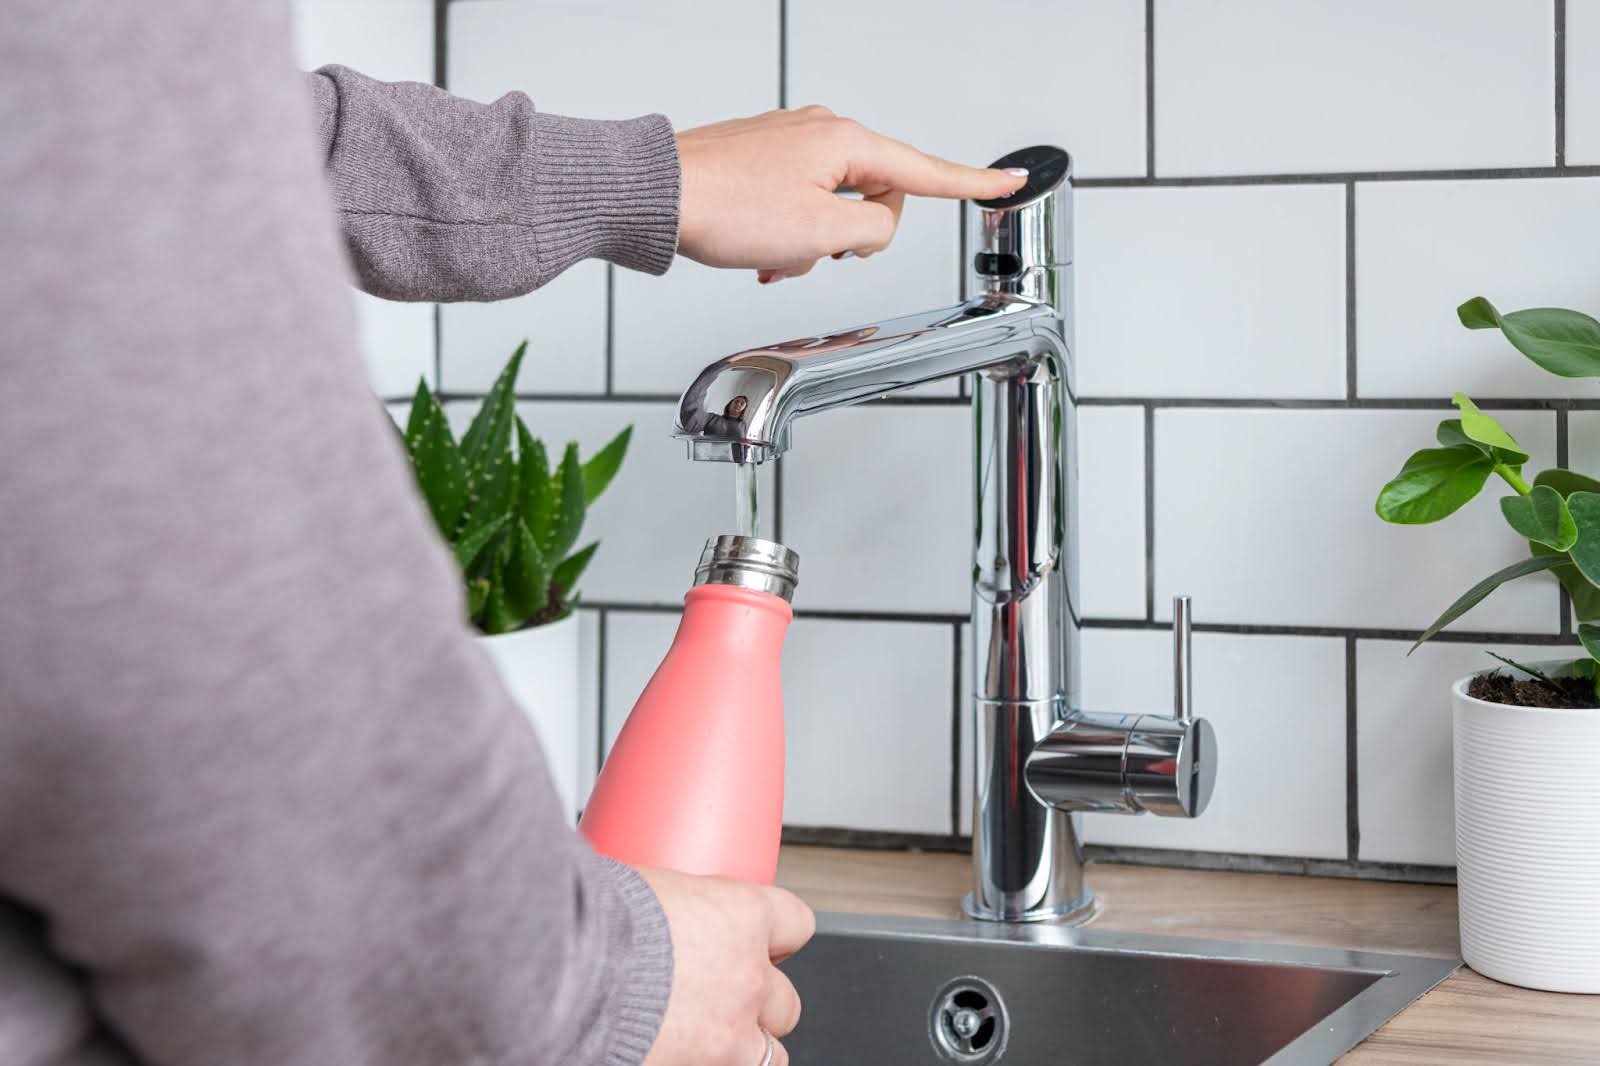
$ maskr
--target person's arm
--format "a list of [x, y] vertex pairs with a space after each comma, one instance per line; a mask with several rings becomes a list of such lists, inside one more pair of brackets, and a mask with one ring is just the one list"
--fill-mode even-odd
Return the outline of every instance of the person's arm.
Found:
[[[76, 1016], [93, 1018], [146, 1066], [440, 1066], [638, 1066], [659, 1031], [674, 971], [667, 919], [654, 893], [634, 872], [597, 858], [566, 824], [534, 735], [467, 632], [459, 574], [410, 486], [402, 455], [366, 383], [302, 82], [288, 73], [287, 5], [176, 0], [156, 8], [67, 1], [27, 4], [14, 32], [0, 37], [1, 239], [11, 265], [0, 273], [0, 393], [12, 401], [0, 429], [0, 815], [0, 897], [40, 917], [38, 967], [83, 990]], [[61, 1027], [46, 1000], [61, 993], [0, 952], [0, 984], [9, 990], [0, 1057], [12, 1063], [83, 1061], [46, 1045]]]
[[654, 275], [667, 271], [677, 247], [679, 164], [673, 128], [661, 114], [614, 122], [579, 119], [539, 112], [524, 93], [510, 93], [487, 105], [421, 83], [382, 83], [339, 65], [307, 74], [328, 182], [360, 287], [375, 295], [396, 300], [495, 300], [529, 292], [583, 258], [600, 258]]

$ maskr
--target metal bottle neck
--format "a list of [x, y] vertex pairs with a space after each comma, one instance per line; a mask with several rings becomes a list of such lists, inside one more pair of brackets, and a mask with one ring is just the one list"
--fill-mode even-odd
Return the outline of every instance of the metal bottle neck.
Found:
[[758, 538], [733, 535], [721, 535], [707, 540], [695, 572], [694, 585], [719, 584], [751, 589], [775, 595], [790, 603], [798, 581], [798, 554], [783, 544]]

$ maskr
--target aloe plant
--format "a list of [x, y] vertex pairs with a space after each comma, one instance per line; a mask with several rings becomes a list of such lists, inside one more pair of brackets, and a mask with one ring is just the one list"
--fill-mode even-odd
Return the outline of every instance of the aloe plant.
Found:
[[[1487, 576], [1458, 598], [1420, 635], [1411, 650], [1428, 640], [1508, 581], [1539, 572], [1552, 571], [1568, 593], [1586, 657], [1573, 663], [1573, 676], [1594, 679], [1596, 695], [1600, 699], [1600, 480], [1560, 467], [1540, 471], [1530, 481], [1523, 473], [1530, 454], [1492, 417], [1481, 410], [1459, 391], [1452, 400], [1461, 417], [1443, 420], [1436, 431], [1437, 446], [1417, 451], [1381, 490], [1375, 503], [1378, 516], [1391, 523], [1416, 524], [1436, 522], [1455, 512], [1481, 492], [1493, 474], [1513, 491], [1500, 499], [1500, 510], [1511, 530], [1527, 540], [1531, 556]], [[1568, 378], [1600, 377], [1600, 321], [1575, 310], [1536, 308], [1501, 314], [1485, 297], [1474, 297], [1458, 307], [1459, 321], [1468, 329], [1498, 329], [1517, 351], [1549, 372]]]
[[490, 635], [565, 619], [578, 602], [577, 583], [599, 546], [596, 540], [574, 551], [587, 509], [612, 481], [627, 451], [633, 427], [627, 427], [588, 460], [580, 460], [577, 443], [567, 443], [559, 464], [552, 470], [545, 448], [515, 412], [514, 387], [527, 346], [526, 340], [514, 351], [458, 444], [440, 405], [423, 380], [416, 390], [404, 436], [415, 480], [438, 530], [452, 548], [465, 583], [469, 619], [484, 633]]

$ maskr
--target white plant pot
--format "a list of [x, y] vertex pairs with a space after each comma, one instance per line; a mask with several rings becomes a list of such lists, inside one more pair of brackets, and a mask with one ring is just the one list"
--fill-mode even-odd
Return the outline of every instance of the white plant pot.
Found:
[[478, 643], [490, 654], [510, 695], [534, 726], [542, 746], [551, 775], [569, 822], [575, 822], [578, 805], [580, 709], [579, 705], [580, 627], [575, 613], [558, 623], [491, 636], [479, 636]]
[[[1526, 708], [1490, 703], [1466, 695], [1471, 675], [1453, 685], [1455, 797], [1461, 952], [1466, 963], [1483, 975], [1506, 983], [1550, 991], [1600, 994], [1600, 709], [1570, 710]], [[1544, 663], [1535, 668], [1556, 672], [1565, 663]]]

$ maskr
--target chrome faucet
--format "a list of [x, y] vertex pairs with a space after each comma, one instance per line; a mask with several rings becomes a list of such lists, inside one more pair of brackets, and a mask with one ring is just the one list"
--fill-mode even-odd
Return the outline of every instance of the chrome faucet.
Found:
[[1080, 709], [1076, 421], [1072, 335], [1073, 254], [1070, 156], [1058, 147], [1040, 146], [1012, 152], [992, 166], [1028, 168], [1025, 187], [1003, 199], [977, 201], [968, 209], [974, 297], [956, 306], [740, 352], [707, 365], [683, 396], [674, 431], [694, 459], [761, 464], [788, 451], [794, 420], [928, 382], [972, 373], [975, 489], [972, 638], [975, 768], [973, 827], [974, 884], [962, 907], [974, 919], [1085, 921], [1096, 909], [1072, 812], [1107, 811], [1194, 817], [1207, 805], [1215, 775], [1215, 739], [1210, 726], [1190, 713], [1189, 601], [1180, 599], [1174, 610], [1176, 714], [1094, 714]]

